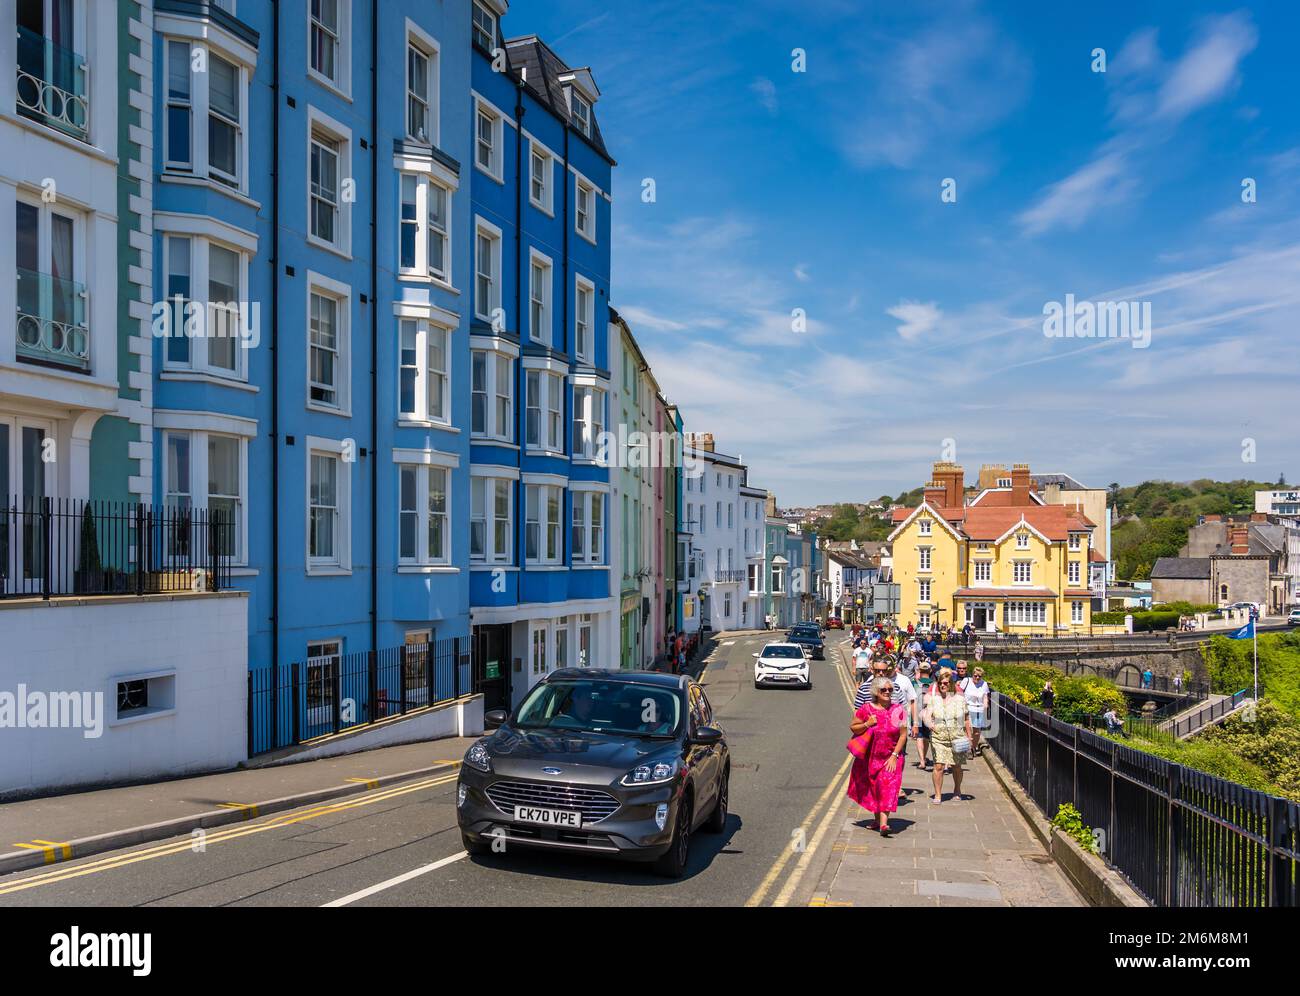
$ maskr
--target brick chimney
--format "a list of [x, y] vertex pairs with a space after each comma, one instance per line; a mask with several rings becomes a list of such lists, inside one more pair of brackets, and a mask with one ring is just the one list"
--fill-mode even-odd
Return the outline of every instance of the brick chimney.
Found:
[[936, 462], [933, 466], [932, 479], [944, 488], [943, 507], [954, 508], [960, 508], [964, 502], [964, 468], [958, 464], [947, 462]]
[[1018, 463], [1013, 465], [1011, 473], [1012, 486], [1011, 493], [1011, 505], [1016, 506], [1022, 506], [1031, 504], [1030, 495], [1035, 491], [1030, 475], [1030, 469], [1028, 464]]
[[1222, 521], [1222, 516], [1219, 514], [1207, 514], [1203, 516], [1203, 522], [1208, 523], [1217, 523]]
[[1231, 555], [1236, 556], [1245, 556], [1249, 554], [1249, 531], [1248, 526], [1231, 526], [1228, 531], [1228, 537], [1231, 548]]
[[923, 500], [933, 507], [941, 509], [945, 507], [946, 493], [946, 489], [945, 485], [937, 481], [932, 481], [927, 483], [923, 491]]
[[1266, 523], [1269, 521], [1269, 517], [1267, 513], [1256, 512], [1251, 514], [1250, 519], [1251, 522], [1260, 523]]

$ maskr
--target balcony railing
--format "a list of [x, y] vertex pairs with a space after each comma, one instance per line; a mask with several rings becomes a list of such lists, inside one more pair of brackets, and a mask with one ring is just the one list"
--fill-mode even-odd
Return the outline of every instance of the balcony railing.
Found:
[[97, 502], [49, 497], [0, 495], [0, 599], [85, 595], [141, 595], [168, 592], [215, 591], [229, 587], [234, 525], [228, 515], [214, 509], [148, 505], [131, 502]]
[[88, 133], [87, 64], [80, 55], [21, 25], [17, 30], [16, 113], [50, 126], [81, 140], [87, 140]]
[[715, 570], [715, 583], [727, 583], [740, 582], [746, 580], [746, 571], [742, 569], [738, 570]]
[[17, 305], [16, 338], [17, 355], [22, 358], [85, 370], [90, 367], [89, 332], [86, 323], [86, 292], [83, 284], [35, 271], [18, 268], [17, 273]]

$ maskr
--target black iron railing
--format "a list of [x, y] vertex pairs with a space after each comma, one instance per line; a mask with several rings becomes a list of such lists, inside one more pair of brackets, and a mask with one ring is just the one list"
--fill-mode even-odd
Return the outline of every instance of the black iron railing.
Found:
[[147, 594], [228, 589], [235, 531], [227, 516], [215, 510], [136, 503], [9, 495], [0, 509], [0, 598], [16, 598]]
[[1001, 696], [996, 696], [997, 729], [989, 744], [1036, 804], [1051, 817], [1064, 802], [1076, 806], [1085, 824], [1101, 832], [1102, 857], [1154, 905], [1174, 907], [1295, 907], [1300, 897], [1296, 880], [1300, 869], [1300, 805], [1165, 760], [1055, 718]]
[[425, 644], [411, 644], [370, 651], [324, 656], [250, 670], [248, 680], [248, 751], [251, 756], [302, 743], [457, 698], [471, 690], [469, 641], [447, 639]]

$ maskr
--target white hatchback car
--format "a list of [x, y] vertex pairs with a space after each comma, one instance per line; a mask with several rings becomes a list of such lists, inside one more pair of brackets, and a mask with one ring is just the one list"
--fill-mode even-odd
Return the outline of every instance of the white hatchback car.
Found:
[[797, 685], [803, 688], [811, 688], [810, 663], [801, 644], [776, 642], [765, 645], [762, 651], [755, 654], [754, 683], [756, 688], [766, 685]]

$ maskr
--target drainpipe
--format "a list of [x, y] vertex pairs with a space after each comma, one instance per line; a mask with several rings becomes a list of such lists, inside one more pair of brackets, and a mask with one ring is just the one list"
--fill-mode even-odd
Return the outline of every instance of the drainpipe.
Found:
[[[516, 128], [516, 165], [514, 261], [516, 273], [515, 290], [515, 320], [520, 349], [520, 359], [516, 373], [516, 404], [515, 409], [517, 438], [520, 442], [518, 459], [521, 472], [515, 504], [516, 514], [516, 551], [525, 551], [526, 507], [526, 488], [522, 478], [522, 459], [526, 443], [527, 391], [527, 377], [523, 367], [523, 347], [524, 343], [522, 311], [522, 201], [523, 177], [522, 169], [523, 125], [525, 110], [522, 98], [524, 82], [522, 77], [517, 77], [515, 114]], [[516, 599], [516, 605], [520, 600], [526, 558], [520, 555]]]
[[378, 301], [377, 287], [378, 279], [377, 235], [378, 201], [378, 52], [379, 4], [376, 0], [371, 6], [371, 65], [372, 81], [371, 108], [371, 158], [372, 162], [370, 243], [371, 267], [371, 350], [370, 390], [371, 396], [371, 440], [370, 457], [371, 471], [370, 492], [371, 504], [370, 527], [371, 555], [370, 588], [371, 610], [371, 645], [374, 652], [378, 652], [378, 514], [377, 501], [378, 449], [378, 331], [377, 327]]
[[279, 172], [280, 134], [279, 122], [281, 97], [279, 52], [280, 22], [280, 3], [273, 4], [272, 35], [273, 96], [271, 173], [272, 179], [272, 220], [271, 345], [272, 373], [270, 389], [271, 399], [271, 426], [272, 462], [271, 485], [272, 494], [271, 551], [271, 618], [272, 644], [270, 662], [272, 670], [273, 725], [278, 717], [278, 683], [276, 679], [279, 656], [279, 584], [280, 569], [279, 516], [280, 509], [279, 492], [279, 412], [278, 291], [280, 275], [280, 222]]

